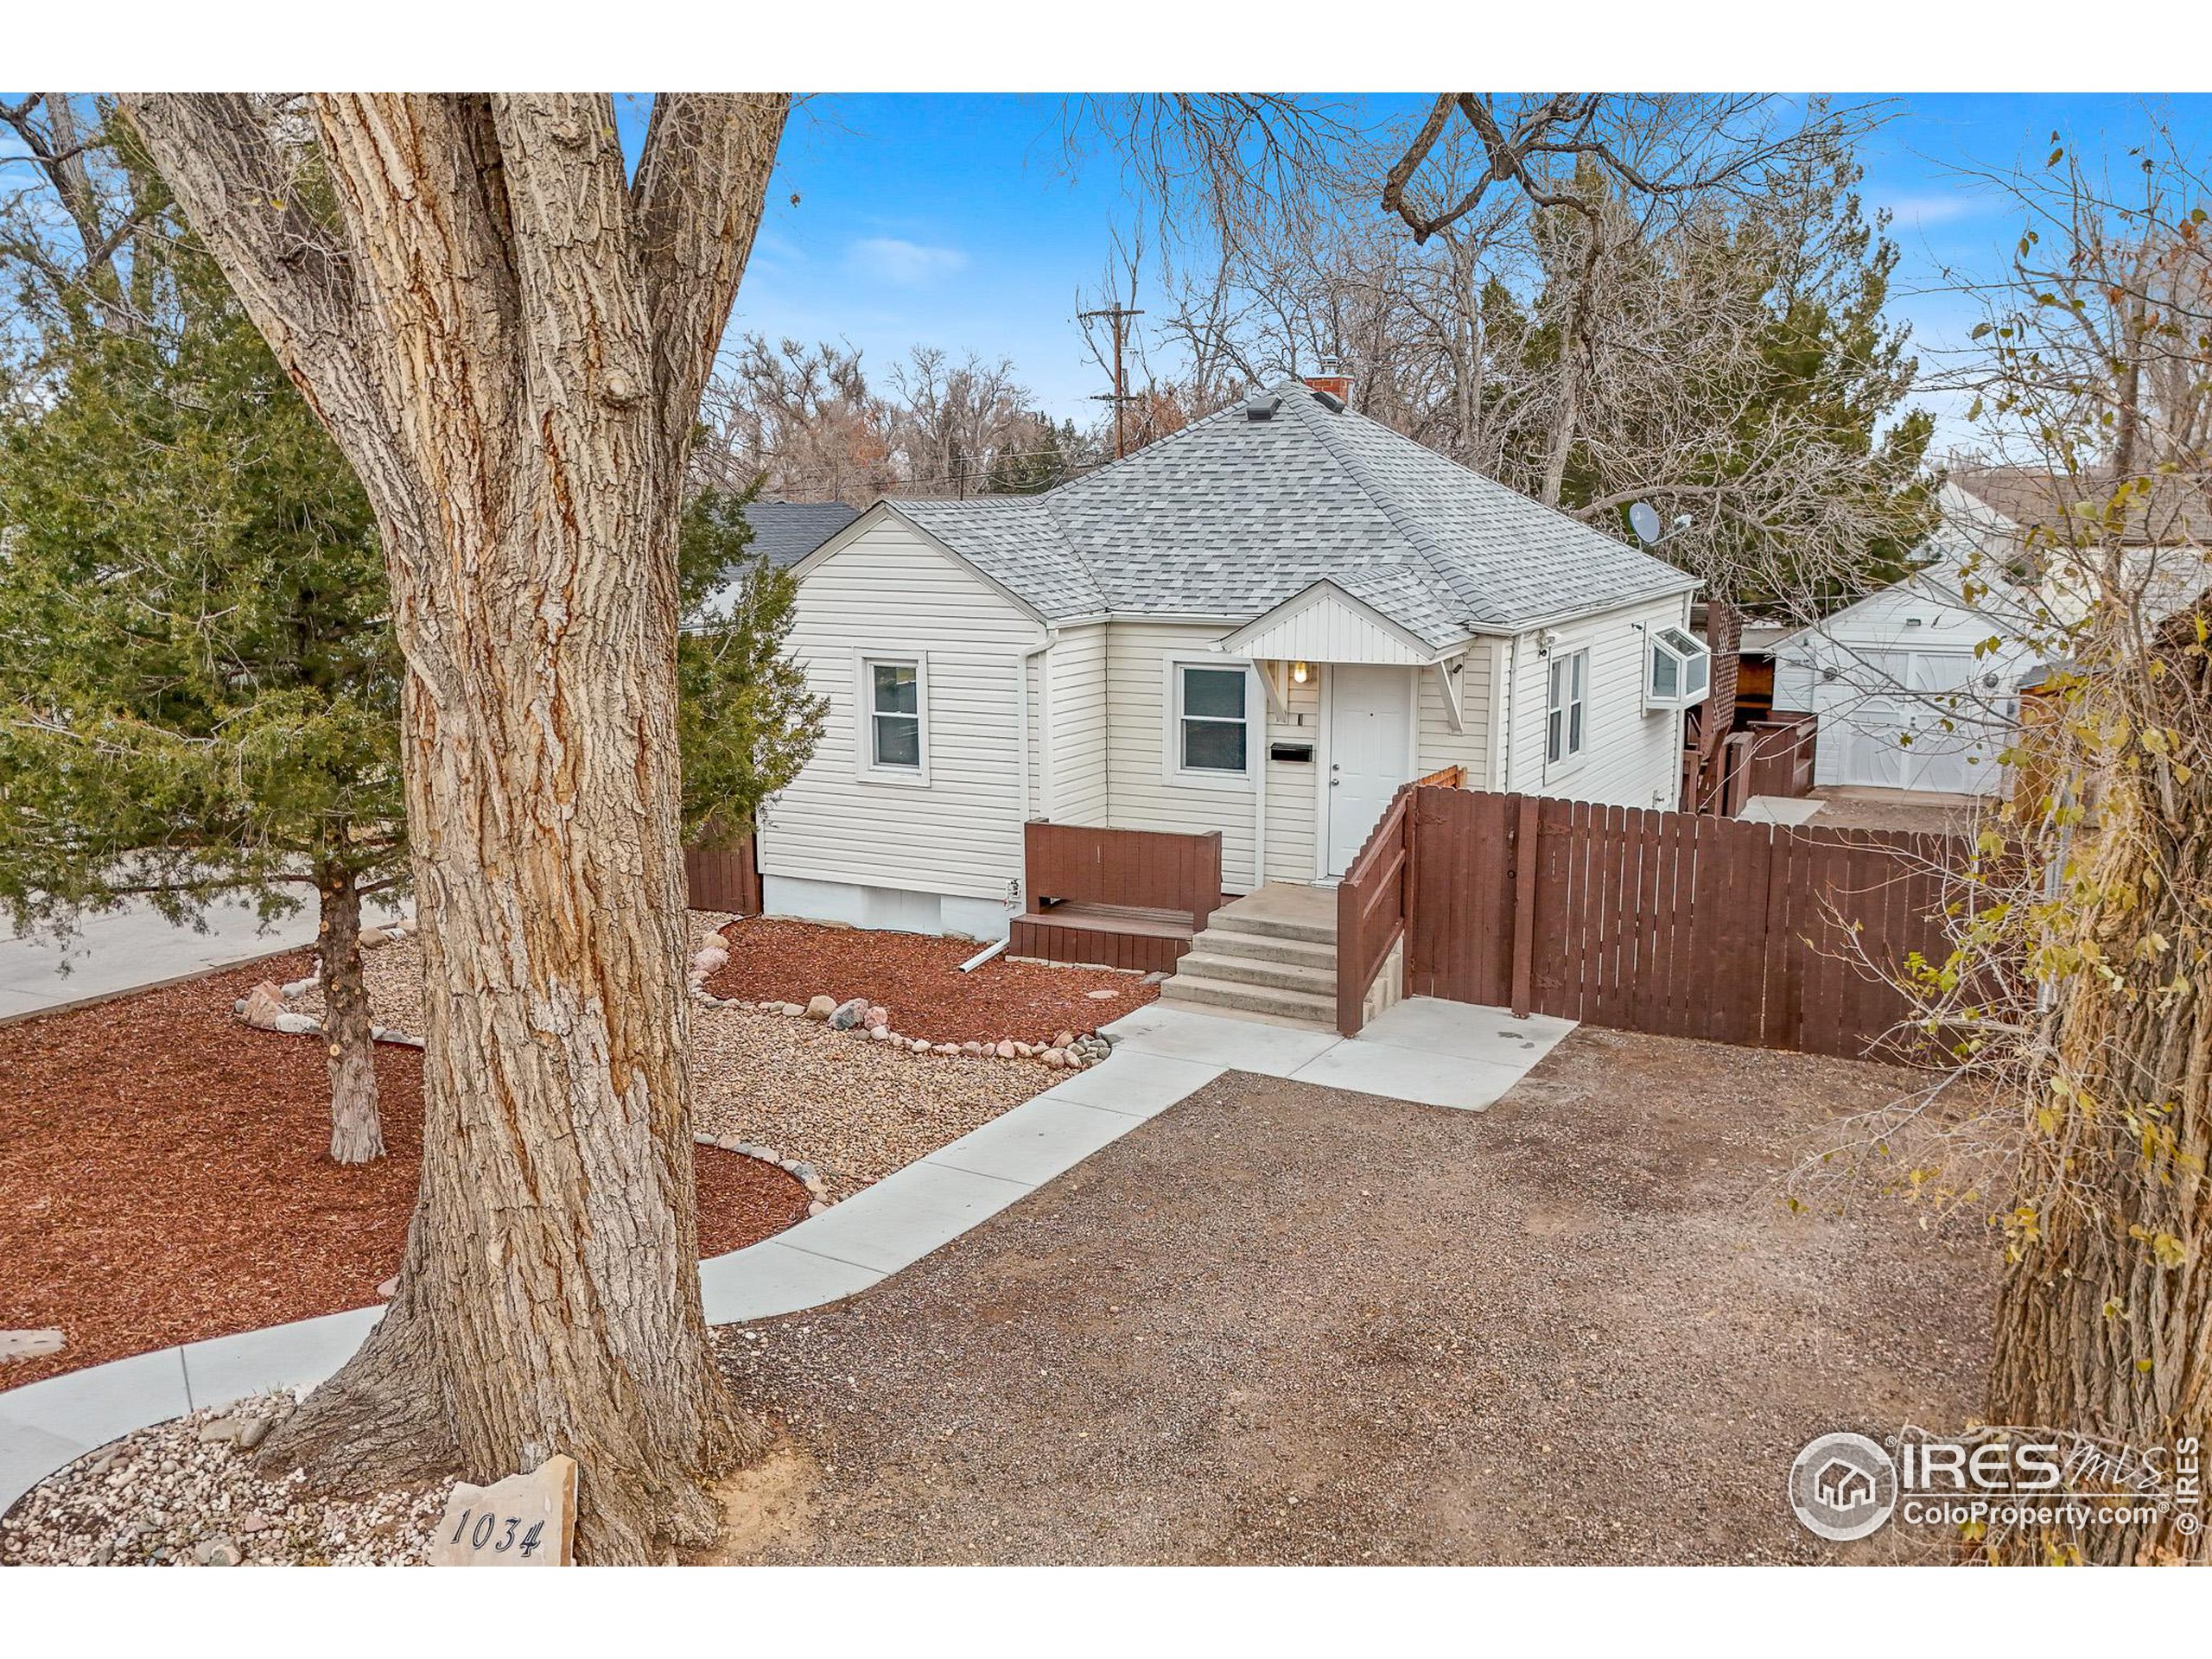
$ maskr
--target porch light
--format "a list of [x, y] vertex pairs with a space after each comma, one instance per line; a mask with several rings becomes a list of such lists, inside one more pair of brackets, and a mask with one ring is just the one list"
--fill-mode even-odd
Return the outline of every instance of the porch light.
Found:
[[1294, 683], [1303, 685], [1307, 682], [1310, 671], [1308, 664], [1302, 660], [1293, 662], [1291, 671], [1291, 678]]

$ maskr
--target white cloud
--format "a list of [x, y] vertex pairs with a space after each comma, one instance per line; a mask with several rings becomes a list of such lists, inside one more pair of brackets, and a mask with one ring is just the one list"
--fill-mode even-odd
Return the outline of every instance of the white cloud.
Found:
[[1878, 204], [1891, 213], [1899, 226], [1925, 227], [1987, 212], [1992, 203], [1964, 189], [1955, 192], [1934, 194], [1904, 196]]
[[848, 251], [847, 265], [858, 276], [899, 286], [918, 286], [960, 271], [967, 264], [967, 255], [956, 249], [923, 245], [896, 238], [868, 238], [853, 243]]

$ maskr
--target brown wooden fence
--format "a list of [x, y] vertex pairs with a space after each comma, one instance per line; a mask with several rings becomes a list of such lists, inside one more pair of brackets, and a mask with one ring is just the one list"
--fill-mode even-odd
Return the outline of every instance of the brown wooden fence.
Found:
[[1416, 801], [1441, 794], [1465, 792], [1421, 784], [1402, 788], [1344, 875], [1337, 889], [1337, 1019], [1339, 1030], [1349, 1035], [1360, 1029], [1366, 993], [1407, 928], [1411, 884], [1410, 867], [1413, 842], [1413, 809]]
[[1799, 798], [1808, 795], [1813, 787], [1817, 739], [1817, 717], [1809, 713], [1753, 722], [1743, 731], [1731, 734], [1723, 747], [1720, 810], [1726, 817], [1737, 817], [1754, 796]]
[[761, 913], [762, 893], [754, 837], [748, 835], [733, 842], [686, 848], [685, 869], [690, 908], [752, 916]]
[[[1549, 1014], [1601, 1026], [1825, 1054], [1859, 1055], [1909, 1011], [1903, 994], [1865, 963], [1900, 970], [1911, 951], [1938, 961], [1946, 951], [1942, 872], [1961, 852], [1951, 837], [1892, 832], [1827, 831], [1529, 797], [1409, 787], [1401, 797], [1408, 993]], [[1339, 1028], [1357, 1031], [1376, 937], [1339, 923]], [[1379, 918], [1389, 908], [1372, 886], [1353, 902]]]

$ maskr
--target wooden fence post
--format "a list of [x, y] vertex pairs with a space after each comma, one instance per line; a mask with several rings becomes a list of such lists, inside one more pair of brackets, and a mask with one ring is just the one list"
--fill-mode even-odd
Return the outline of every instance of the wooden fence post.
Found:
[[1525, 795], [1519, 798], [1517, 826], [1515, 833], [1513, 874], [1515, 899], [1511, 989], [1513, 1014], [1525, 1019], [1532, 1011], [1535, 910], [1541, 830], [1538, 798]]

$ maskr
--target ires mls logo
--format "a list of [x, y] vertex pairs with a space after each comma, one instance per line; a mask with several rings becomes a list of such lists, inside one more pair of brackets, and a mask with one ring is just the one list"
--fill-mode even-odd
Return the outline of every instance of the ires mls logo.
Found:
[[1802, 1450], [1790, 1468], [1789, 1488], [1791, 1507], [1802, 1524], [1817, 1535], [1833, 1541], [1847, 1542], [1870, 1536], [1887, 1522], [1895, 1507], [1898, 1487], [1897, 1469], [1889, 1452], [1867, 1436], [1852, 1433], [1835, 1433], [1816, 1438]]

